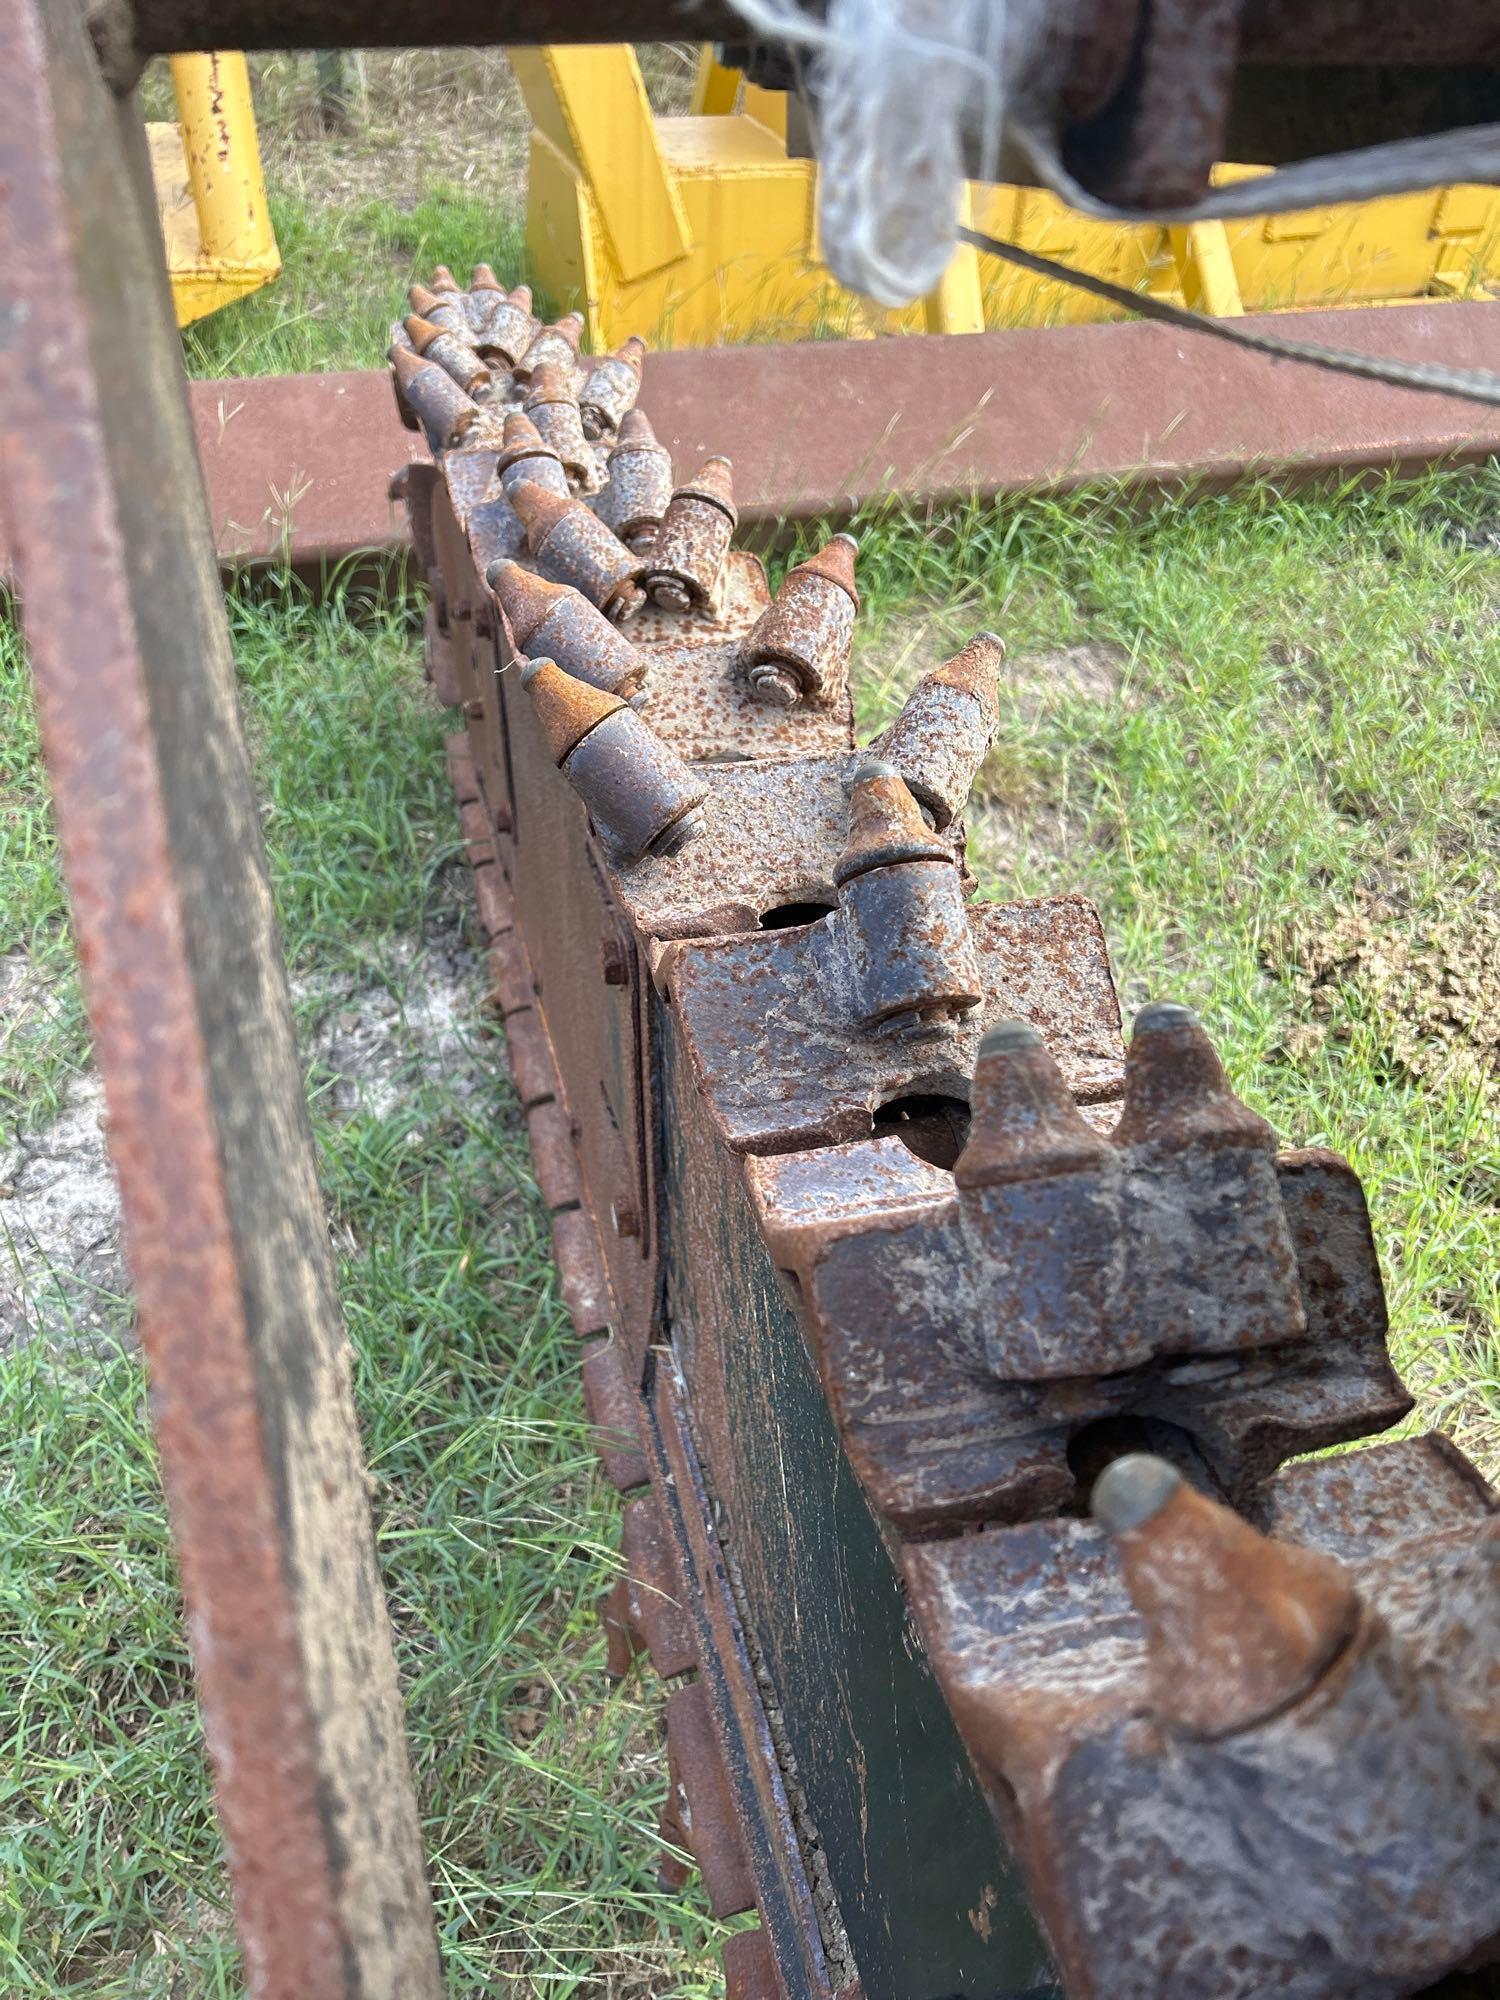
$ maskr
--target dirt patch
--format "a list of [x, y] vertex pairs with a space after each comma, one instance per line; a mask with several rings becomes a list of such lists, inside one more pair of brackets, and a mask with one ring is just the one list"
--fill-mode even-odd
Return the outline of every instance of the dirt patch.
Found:
[[1106, 707], [1128, 697], [1126, 689], [1127, 654], [1119, 647], [1100, 642], [1089, 642], [1042, 652], [1023, 654], [1008, 659], [1001, 677], [1002, 730], [1008, 715], [1030, 723], [1044, 718], [1065, 703], [1080, 699]]
[[478, 958], [457, 922], [445, 919], [430, 926], [424, 937], [394, 939], [385, 954], [378, 979], [350, 974], [318, 984], [300, 983], [293, 994], [301, 1010], [313, 1004], [319, 1012], [307, 1044], [310, 1095], [323, 1115], [386, 1117], [414, 1085], [439, 1083], [460, 1100], [494, 1084], [493, 1070], [477, 1053], [483, 985]]
[[87, 1341], [119, 1330], [128, 1321], [127, 1282], [121, 1245], [118, 1193], [106, 1150], [104, 1092], [96, 1074], [88, 1071], [70, 1083], [60, 1115], [44, 1130], [21, 1137], [0, 1161], [0, 1352], [37, 1332]]
[[[98, 1074], [89, 1069], [70, 1083], [61, 1112], [44, 1130], [15, 1139], [0, 1157], [0, 1352], [34, 1336], [86, 1341], [128, 1333], [131, 1317], [117, 1186], [107, 1150], [104, 1096]], [[303, 1044], [311, 1094], [324, 1117], [388, 1117], [415, 1088], [439, 1084], [449, 1098], [465, 1099], [496, 1086], [493, 1059], [481, 1049], [483, 987], [477, 955], [464, 940], [461, 916], [452, 911], [435, 920], [423, 936], [392, 939], [377, 977], [351, 975], [298, 990], [297, 999], [317, 1008], [316, 1022]]]
[[1095, 834], [1087, 817], [1050, 799], [1010, 800], [995, 795], [993, 786], [989, 795], [977, 801], [967, 816], [971, 857], [999, 876], [1029, 883], [1029, 894], [1060, 893], [1080, 885]]
[[1314, 1019], [1293, 1029], [1287, 1040], [1294, 1058], [1327, 1041], [1347, 1038], [1351, 1002], [1379, 1014], [1392, 1061], [1414, 1079], [1429, 1081], [1457, 1079], [1492, 1092], [1500, 1082], [1500, 911], [1476, 905], [1419, 925], [1382, 898], [1367, 896], [1326, 924], [1293, 927], [1268, 953], [1269, 968], [1287, 979], [1308, 1003]]

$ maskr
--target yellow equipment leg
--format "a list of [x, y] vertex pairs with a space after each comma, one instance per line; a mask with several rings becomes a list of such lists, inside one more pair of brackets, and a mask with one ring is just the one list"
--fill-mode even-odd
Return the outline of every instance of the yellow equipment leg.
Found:
[[[977, 251], [970, 245], [962, 243], [955, 252], [937, 286], [923, 302], [924, 328], [929, 333], [969, 333], [985, 331], [984, 306]], [[962, 227], [972, 227], [974, 211], [971, 185], [965, 183], [959, 206], [959, 221]]]
[[1223, 221], [1201, 221], [1169, 229], [1169, 238], [1185, 303], [1192, 308], [1218, 318], [1242, 316], [1244, 311], [1236, 269]]
[[183, 326], [273, 280], [282, 267], [267, 207], [247, 65], [241, 52], [220, 51], [172, 56], [170, 64], [180, 123], [149, 126], [148, 135], [178, 324]]
[[742, 76], [738, 70], [726, 67], [718, 62], [713, 44], [703, 44], [700, 51], [689, 115], [698, 116], [729, 116], [737, 112]]

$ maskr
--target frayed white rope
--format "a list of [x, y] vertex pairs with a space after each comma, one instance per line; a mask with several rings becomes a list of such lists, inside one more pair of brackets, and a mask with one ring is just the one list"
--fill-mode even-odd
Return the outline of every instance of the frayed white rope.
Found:
[[933, 289], [951, 257], [965, 169], [964, 135], [976, 132], [985, 173], [996, 170], [1004, 112], [1005, 0], [830, 0], [826, 21], [809, 15], [796, 0], [735, 0], [739, 10], [756, 31], [807, 52], [817, 108], [822, 255], [840, 283], [887, 306], [898, 306]]

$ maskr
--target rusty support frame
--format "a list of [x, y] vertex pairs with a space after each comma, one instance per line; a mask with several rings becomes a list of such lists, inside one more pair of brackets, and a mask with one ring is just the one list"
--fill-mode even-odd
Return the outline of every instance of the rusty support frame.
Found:
[[437, 1954], [351, 1392], [350, 1371], [251, 779], [238, 717], [231, 652], [193, 443], [138, 109], [112, 92], [70, 0], [17, 0], [0, 14], [0, 235], [7, 286], [6, 502], [97, 1059], [104, 1080], [133, 1280], [250, 1994], [273, 2000], [436, 2000]]

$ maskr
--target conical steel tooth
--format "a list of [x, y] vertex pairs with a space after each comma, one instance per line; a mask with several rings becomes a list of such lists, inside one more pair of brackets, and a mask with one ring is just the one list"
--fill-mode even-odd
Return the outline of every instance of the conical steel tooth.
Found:
[[559, 320], [538, 330], [525, 352], [515, 365], [515, 377], [518, 382], [525, 382], [540, 367], [550, 362], [571, 373], [578, 365], [580, 344], [584, 323], [581, 316], [576, 313], [569, 313]]
[[915, 1041], [948, 1034], [981, 1000], [983, 991], [954, 854], [928, 827], [899, 773], [881, 760], [865, 759], [852, 775], [850, 836], [833, 872], [856, 1017], [866, 1033]]
[[410, 315], [404, 323], [404, 328], [416, 352], [441, 367], [477, 402], [488, 396], [491, 384], [489, 370], [465, 338], [459, 339], [436, 324], [417, 315]]
[[732, 491], [732, 467], [729, 458], [717, 454], [705, 460], [691, 480], [675, 490], [651, 545], [643, 579], [646, 592], [659, 607], [684, 612], [710, 604], [739, 518]]
[[466, 343], [470, 342], [472, 329], [463, 301], [463, 295], [449, 292], [435, 292], [415, 282], [409, 289], [408, 296], [413, 314]]
[[[414, 433], [422, 429], [419, 420], [407, 400], [399, 378], [392, 369], [392, 387], [399, 418], [405, 428]], [[391, 326], [386, 358], [393, 361], [395, 351], [399, 350], [414, 353], [411, 341], [402, 322], [398, 321]]]
[[992, 1275], [981, 1343], [986, 1361], [996, 1380], [1033, 1383], [1091, 1373], [1100, 1364], [1118, 1369], [1150, 1359], [1150, 1347], [1114, 1308], [1120, 1257], [1119, 1161], [1112, 1146], [1085, 1118], [1037, 1029], [1026, 1021], [998, 1023], [980, 1041], [972, 1087], [969, 1140], [952, 1168], [968, 1239]]
[[532, 289], [527, 285], [523, 284], [512, 288], [509, 294], [510, 302], [529, 315], [533, 312], [533, 298]]
[[477, 346], [477, 337], [506, 293], [488, 263], [479, 263], [473, 267], [468, 291], [464, 296], [464, 302], [469, 339]]
[[527, 481], [508, 488], [508, 496], [526, 527], [529, 545], [541, 569], [554, 580], [574, 585], [613, 622], [620, 623], [638, 610], [642, 600], [639, 584], [640, 562], [581, 501], [563, 498]]
[[589, 480], [593, 470], [593, 460], [584, 432], [578, 403], [571, 386], [572, 374], [551, 363], [543, 363], [532, 371], [523, 399], [523, 410], [549, 448], [556, 454], [570, 478], [581, 484]]
[[940, 861], [952, 866], [953, 853], [925, 823], [899, 771], [890, 762], [867, 756], [855, 767], [850, 779], [850, 833], [833, 873], [836, 887], [868, 870], [906, 862]]
[[448, 292], [461, 295], [462, 290], [452, 272], [445, 264], [437, 264], [432, 270], [431, 289], [436, 292]]
[[647, 350], [645, 341], [638, 336], [632, 336], [611, 354], [594, 362], [578, 396], [585, 435], [592, 440], [612, 436], [635, 403], [640, 391], [644, 361]]
[[616, 697], [571, 678], [551, 660], [533, 658], [521, 674], [555, 762], [563, 770], [586, 807], [594, 826], [626, 863], [649, 853], [671, 855], [700, 831], [707, 785], [629, 708]]
[[1144, 1624], [1156, 1713], [1171, 1726], [1195, 1737], [1218, 1738], [1247, 1729], [1305, 1697], [1351, 1640], [1360, 1617], [1360, 1600], [1348, 1573], [1332, 1557], [1265, 1537], [1227, 1508], [1197, 1492], [1164, 1460], [1141, 1453], [1115, 1460], [1094, 1483], [1091, 1510], [1114, 1539], [1128, 1592]]
[[1308, 1313], [1278, 1171], [1275, 1135], [1267, 1122], [1234, 1095], [1212, 1043], [1189, 1008], [1160, 1004], [1141, 1010], [1127, 1051], [1124, 1109], [1112, 1137], [1126, 1164], [1132, 1196], [1125, 1285], [1141, 1325], [1155, 1323], [1168, 1350], [1224, 1357], [1303, 1337]]
[[849, 656], [859, 601], [853, 573], [857, 542], [846, 533], [833, 536], [815, 555], [789, 571], [772, 605], [765, 611], [741, 647], [737, 661], [755, 698], [776, 707], [791, 708], [804, 703], [830, 707], [847, 693]]
[[1082, 1114], [1038, 1031], [1029, 1023], [1013, 1019], [995, 1026], [980, 1041], [973, 1082], [969, 1138], [952, 1171], [959, 1190], [976, 1190], [1070, 1174], [1099, 1172], [1113, 1161], [1112, 1147]]
[[389, 357], [397, 388], [419, 420], [429, 446], [435, 455], [455, 444], [473, 424], [478, 415], [478, 406], [443, 369], [408, 348], [391, 348]]
[[536, 337], [537, 328], [529, 310], [516, 302], [516, 296], [497, 291], [480, 295], [487, 301], [487, 312], [474, 331], [473, 342], [480, 355], [493, 365], [497, 363], [507, 369], [514, 370]]
[[607, 483], [591, 502], [596, 513], [632, 550], [648, 549], [653, 542], [673, 495], [673, 472], [670, 454], [657, 440], [647, 414], [638, 407], [626, 412], [607, 462]]
[[510, 410], [504, 419], [502, 450], [497, 454], [496, 473], [508, 499], [521, 484], [535, 484], [563, 499], [569, 498], [571, 491], [566, 471], [557, 455], [546, 443], [529, 416], [519, 410]]
[[1273, 1155], [1276, 1143], [1272, 1126], [1235, 1095], [1211, 1040], [1190, 1008], [1173, 1003], [1152, 1003], [1137, 1013], [1127, 1054], [1125, 1104], [1115, 1135], [1116, 1144], [1171, 1153], [1192, 1145], [1252, 1149]]
[[647, 659], [576, 589], [547, 579], [510, 561], [497, 563], [486, 571], [486, 578], [508, 620], [518, 652], [552, 659], [568, 675], [631, 703], [640, 693], [647, 675]]
[[993, 632], [980, 632], [957, 654], [928, 673], [913, 690], [898, 717], [870, 747], [897, 765], [934, 826], [944, 830], [963, 813], [975, 777], [993, 740], [998, 721], [997, 676], [1004, 657], [1004, 643]]

